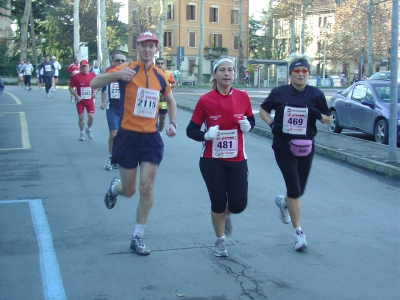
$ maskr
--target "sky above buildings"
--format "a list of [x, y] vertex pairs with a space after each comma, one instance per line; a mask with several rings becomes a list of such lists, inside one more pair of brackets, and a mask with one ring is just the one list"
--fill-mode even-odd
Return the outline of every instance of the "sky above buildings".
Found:
[[[267, 1], [259, 0], [249, 0], [249, 9], [250, 15], [254, 14], [255, 18], [257, 19], [259, 18], [259, 14], [257, 14], [257, 11], [260, 11], [267, 6]], [[128, 17], [128, 0], [116, 0], [114, 1], [119, 2], [125, 5], [121, 10], [120, 13], [120, 21], [127, 23]]]

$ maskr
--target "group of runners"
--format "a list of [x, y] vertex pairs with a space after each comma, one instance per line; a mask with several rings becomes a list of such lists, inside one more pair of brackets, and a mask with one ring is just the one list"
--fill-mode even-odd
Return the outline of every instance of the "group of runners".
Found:
[[61, 67], [55, 56], [52, 56], [50, 61], [50, 55], [46, 55], [42, 60], [37, 66], [33, 66], [30, 61], [30, 59], [22, 60], [20, 62], [16, 67], [16, 71], [18, 75], [18, 85], [22, 88], [24, 88], [29, 91], [32, 89], [31, 84], [32, 76], [34, 72], [36, 72], [37, 84], [40, 90], [42, 87], [43, 83], [45, 88], [46, 93], [46, 97], [49, 97], [51, 88], [54, 92], [58, 83], [59, 71]]
[[[91, 131], [94, 113], [94, 96], [97, 89], [102, 91], [101, 109], [105, 110], [109, 127], [107, 163], [103, 166], [106, 170], [119, 169], [120, 176], [112, 179], [104, 197], [105, 206], [110, 210], [115, 206], [118, 196], [132, 197], [138, 191], [139, 197], [130, 248], [140, 255], [149, 255], [151, 250], [145, 246], [144, 233], [148, 218], [154, 202], [154, 181], [163, 157], [164, 147], [162, 131], [170, 138], [176, 135], [177, 106], [171, 91], [176, 84], [173, 75], [165, 70], [165, 61], [161, 58], [153, 59], [158, 50], [158, 37], [150, 32], [144, 32], [137, 37], [138, 60], [129, 62], [121, 52], [112, 53], [112, 66], [102, 74], [97, 75], [89, 71], [88, 61], [80, 61], [78, 73], [71, 77], [70, 90], [77, 104], [80, 129], [80, 140], [84, 140], [83, 113], [86, 108], [89, 117], [86, 132], [89, 138], [93, 138]], [[213, 64], [212, 90], [199, 98], [186, 131], [187, 137], [202, 143], [199, 165], [211, 202], [211, 219], [216, 238], [212, 253], [218, 257], [227, 257], [226, 238], [233, 233], [232, 215], [244, 212], [248, 201], [248, 181], [249, 173], [245, 148], [245, 135], [256, 126], [249, 96], [245, 92], [231, 87], [235, 77], [234, 63], [228, 58], [220, 58]], [[289, 69], [292, 85], [274, 88], [262, 105], [260, 111], [261, 118], [270, 125], [274, 136], [272, 148], [286, 185], [286, 194], [276, 196], [275, 202], [279, 209], [279, 219], [285, 224], [292, 222], [294, 230], [294, 247], [297, 252], [305, 249], [308, 245], [300, 223], [300, 198], [304, 193], [313, 158], [314, 148], [313, 142], [316, 134], [316, 121], [329, 124], [330, 116], [324, 94], [317, 89], [306, 85], [310, 68], [308, 55], [293, 55]], [[275, 118], [271, 117], [271, 110], [275, 110]], [[167, 113], [170, 121], [166, 122]]]
[[[106, 111], [109, 129], [107, 162], [104, 166], [105, 170], [119, 169], [120, 176], [112, 179], [104, 197], [105, 206], [110, 210], [115, 206], [118, 196], [132, 197], [137, 191], [137, 179], [139, 199], [130, 247], [136, 254], [145, 255], [151, 254], [144, 241], [144, 233], [148, 218], [154, 202], [154, 181], [164, 155], [163, 130], [168, 137], [176, 136], [177, 105], [171, 91], [176, 83], [170, 71], [165, 71], [165, 59], [159, 58], [152, 62], [158, 50], [158, 37], [150, 31], [139, 34], [136, 43], [138, 60], [129, 62], [121, 52], [114, 52], [111, 57], [113, 65], [103, 73], [90, 72], [88, 60], [76, 61], [66, 70], [71, 74], [69, 89], [79, 116], [80, 141], [84, 141], [86, 135], [93, 139], [91, 130], [95, 113], [94, 98], [99, 89], [102, 94], [101, 109]], [[212, 73], [212, 89], [198, 100], [186, 132], [189, 138], [202, 143], [199, 165], [211, 202], [211, 220], [216, 236], [213, 252], [216, 257], [227, 257], [226, 238], [233, 233], [232, 215], [242, 213], [247, 206], [249, 173], [245, 148], [245, 135], [256, 126], [248, 93], [231, 87], [235, 77], [235, 66], [230, 58], [221, 58], [214, 62]], [[308, 55], [292, 54], [288, 73], [292, 84], [274, 88], [262, 104], [260, 110], [260, 117], [269, 125], [274, 136], [272, 146], [277, 164], [281, 171], [286, 185], [286, 193], [276, 197], [275, 202], [279, 209], [279, 219], [285, 224], [292, 223], [294, 230], [294, 247], [297, 252], [305, 249], [308, 245], [300, 223], [300, 198], [304, 193], [313, 159], [317, 120], [325, 124], [329, 123], [331, 118], [324, 94], [318, 89], [306, 85], [310, 68]], [[83, 117], [86, 109], [88, 117], [86, 130]], [[166, 123], [166, 113], [170, 119]], [[270, 116], [275, 110], [275, 117]]]

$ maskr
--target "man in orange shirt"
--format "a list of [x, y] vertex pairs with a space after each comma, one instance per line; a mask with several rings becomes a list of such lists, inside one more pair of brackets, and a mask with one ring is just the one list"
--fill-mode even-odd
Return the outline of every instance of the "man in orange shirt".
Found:
[[154, 66], [153, 59], [158, 50], [158, 37], [150, 32], [144, 32], [139, 35], [136, 42], [137, 51], [139, 55], [138, 61], [123, 64], [114, 68], [107, 73], [96, 76], [91, 83], [92, 88], [100, 88], [112, 82], [118, 82], [120, 91], [120, 105], [122, 112], [119, 128], [113, 142], [112, 157], [112, 164], [119, 164], [120, 178], [114, 178], [104, 198], [105, 206], [110, 209], [114, 207], [118, 195], [130, 197], [136, 193], [137, 167], [140, 163], [140, 180], [139, 187], [140, 199], [137, 208], [135, 229], [132, 236], [131, 247], [137, 254], [144, 255], [150, 254], [150, 250], [145, 246], [143, 236], [146, 223], [154, 201], [153, 189], [155, 177], [163, 156], [164, 146], [161, 136], [158, 131], [157, 118], [159, 97], [160, 93], [164, 96], [167, 104], [170, 123], [167, 126], [166, 132], [167, 136], [172, 137], [176, 135], [176, 119], [177, 107], [166, 75], [158, 68]]
[[[163, 96], [161, 95], [160, 94], [159, 111], [159, 124], [158, 122], [159, 131], [162, 135], [163, 128], [164, 130], [166, 116], [167, 112], [167, 105]], [[160, 68], [167, 76], [167, 78], [171, 87], [172, 88], [176, 87], [176, 83], [174, 78], [172, 72], [168, 70], [166, 70], [166, 64], [164, 58], [160, 57], [158, 58], [157, 58], [155, 62], [156, 66]]]

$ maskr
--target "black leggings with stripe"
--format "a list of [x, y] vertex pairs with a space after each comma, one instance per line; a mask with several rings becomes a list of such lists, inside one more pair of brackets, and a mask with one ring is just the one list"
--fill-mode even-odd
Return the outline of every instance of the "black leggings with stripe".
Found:
[[201, 157], [199, 164], [201, 173], [206, 184], [211, 202], [211, 210], [215, 213], [222, 213], [225, 211], [227, 204], [230, 211], [235, 214], [241, 213], [247, 207], [248, 191], [248, 172], [247, 159], [239, 162], [233, 162], [210, 158], [205, 158]]

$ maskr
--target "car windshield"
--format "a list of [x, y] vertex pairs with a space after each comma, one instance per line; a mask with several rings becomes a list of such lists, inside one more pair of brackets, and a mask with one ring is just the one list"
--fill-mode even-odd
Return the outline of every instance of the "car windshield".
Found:
[[[383, 86], [381, 85], [375, 85], [375, 89], [378, 96], [382, 101], [390, 103], [390, 86], [388, 85]], [[398, 97], [397, 102], [400, 102], [400, 85], [398, 85], [398, 91], [397, 89]]]

